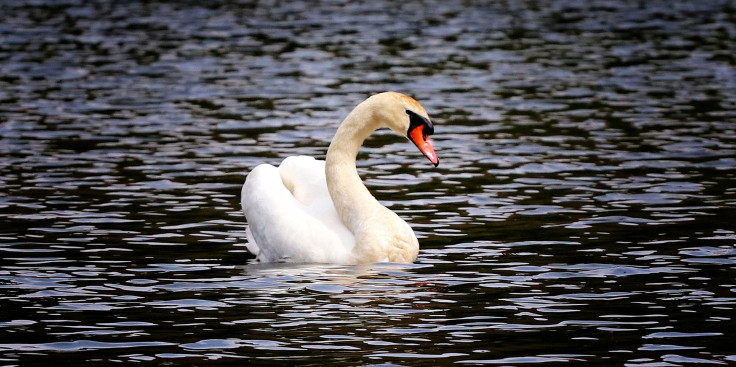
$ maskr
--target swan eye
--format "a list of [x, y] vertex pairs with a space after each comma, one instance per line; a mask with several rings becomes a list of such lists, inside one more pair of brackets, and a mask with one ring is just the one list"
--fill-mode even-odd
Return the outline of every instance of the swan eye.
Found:
[[406, 112], [410, 119], [410, 123], [409, 128], [407, 132], [407, 136], [409, 136], [413, 130], [418, 127], [423, 126], [423, 133], [425, 136], [434, 134], [434, 128], [432, 123], [426, 118], [412, 111], [407, 109]]

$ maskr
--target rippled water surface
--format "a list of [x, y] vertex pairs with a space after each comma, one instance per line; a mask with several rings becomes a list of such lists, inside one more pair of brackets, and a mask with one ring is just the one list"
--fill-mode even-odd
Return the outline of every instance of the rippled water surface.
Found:
[[[42, 366], [58, 360], [74, 366], [122, 363], [219, 365], [224, 364], [402, 365], [547, 364], [659, 366], [736, 363], [736, 224], [736, 7], [729, 1], [386, 2], [237, 2], [37, 1], [0, 0], [0, 365]], [[360, 153], [359, 172], [378, 199], [412, 223], [423, 247], [412, 265], [378, 264], [369, 267], [256, 264], [248, 253], [238, 195], [246, 173], [261, 162], [277, 164], [288, 155], [306, 154], [322, 158], [339, 121], [367, 95], [393, 89], [416, 96], [436, 122], [435, 144], [442, 164], [435, 169], [406, 141], [381, 130]]]

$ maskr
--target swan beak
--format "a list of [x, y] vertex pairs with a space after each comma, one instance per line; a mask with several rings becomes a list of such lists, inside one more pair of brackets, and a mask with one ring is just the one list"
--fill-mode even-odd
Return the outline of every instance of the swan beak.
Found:
[[415, 127], [409, 131], [409, 138], [430, 161], [437, 168], [439, 161], [430, 139], [427, 133], [425, 133], [424, 129], [426, 125], [422, 124]]

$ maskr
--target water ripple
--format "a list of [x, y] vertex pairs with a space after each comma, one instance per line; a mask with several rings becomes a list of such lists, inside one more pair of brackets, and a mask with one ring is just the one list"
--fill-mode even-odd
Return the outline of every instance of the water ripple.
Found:
[[[260, 3], [220, 1], [211, 3], [40, 1], [25, 3], [0, 0], [0, 309], [0, 356], [6, 364], [43, 365], [63, 353], [65, 363], [79, 366], [110, 363], [199, 364], [268, 364], [507, 365], [572, 363], [626, 365], [727, 364], [736, 360], [732, 351], [736, 253], [734, 229], [736, 81], [733, 6], [727, 1], [574, 2], [532, 3], [384, 2]], [[245, 249], [244, 219], [239, 207], [239, 191], [246, 174], [259, 163], [278, 164], [285, 156], [303, 154], [324, 157], [336, 125], [356, 103], [381, 90], [399, 90], [416, 96], [430, 112], [438, 132], [432, 137], [442, 162], [437, 169], [420, 160], [409, 144], [383, 130], [367, 141], [359, 157], [358, 171], [377, 198], [412, 224], [423, 246], [415, 265], [377, 264], [365, 267], [255, 263]]]

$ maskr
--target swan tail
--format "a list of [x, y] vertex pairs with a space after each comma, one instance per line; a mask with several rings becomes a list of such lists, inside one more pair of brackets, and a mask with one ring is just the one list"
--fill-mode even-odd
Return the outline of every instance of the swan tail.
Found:
[[246, 226], [246, 234], [247, 240], [246, 247], [248, 251], [252, 254], [256, 256], [257, 260], [260, 253], [260, 249], [250, 229], [250, 226]]

